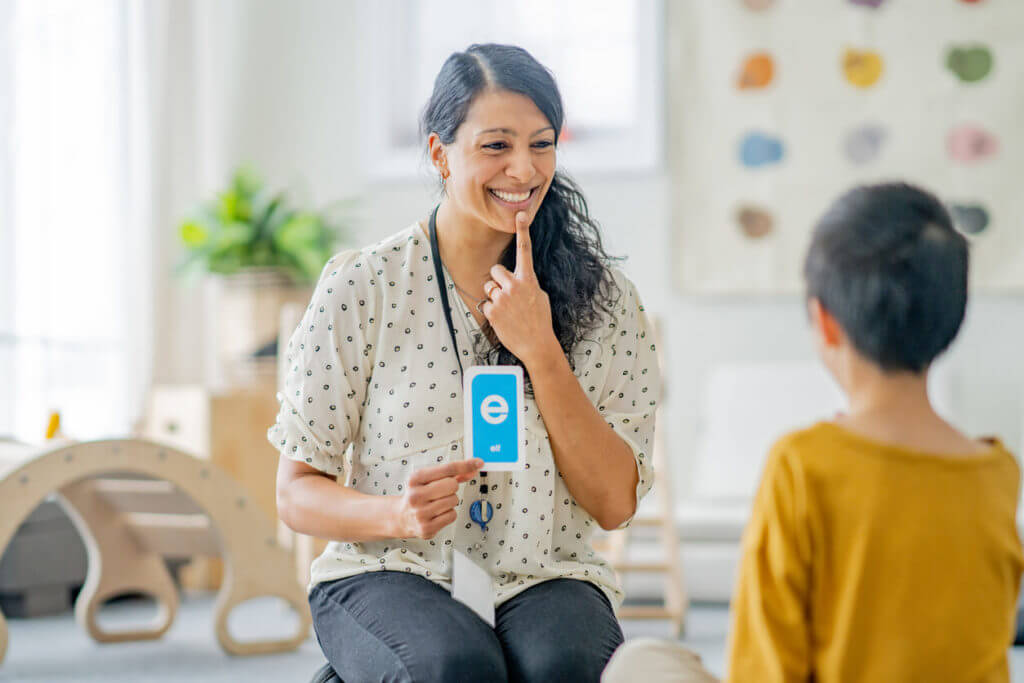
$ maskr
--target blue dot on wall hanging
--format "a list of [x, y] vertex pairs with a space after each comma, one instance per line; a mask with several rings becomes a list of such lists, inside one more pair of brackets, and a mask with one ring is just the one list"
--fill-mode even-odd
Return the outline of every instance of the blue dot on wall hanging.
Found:
[[777, 164], [784, 158], [784, 147], [782, 142], [779, 138], [759, 132], [752, 132], [747, 134], [742, 138], [739, 149], [739, 157], [742, 164], [749, 168], [757, 168]]

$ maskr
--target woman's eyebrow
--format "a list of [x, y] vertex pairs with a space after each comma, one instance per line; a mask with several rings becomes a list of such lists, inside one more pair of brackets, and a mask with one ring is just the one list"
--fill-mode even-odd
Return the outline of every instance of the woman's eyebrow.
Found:
[[[496, 132], [502, 133], [513, 136], [517, 135], [515, 130], [507, 128], [490, 128], [477, 132], [476, 136], [484, 135], [484, 134]], [[553, 131], [554, 130], [553, 126], [547, 126], [533, 132], [530, 137], [535, 136], [545, 131], [549, 130]]]

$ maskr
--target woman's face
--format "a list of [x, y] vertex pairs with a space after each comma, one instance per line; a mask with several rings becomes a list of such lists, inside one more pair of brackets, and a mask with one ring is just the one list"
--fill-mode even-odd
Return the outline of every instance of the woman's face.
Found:
[[524, 95], [507, 91], [488, 91], [478, 95], [471, 104], [465, 120], [456, 132], [455, 140], [449, 145], [441, 145], [436, 135], [431, 135], [431, 158], [444, 176], [445, 169], [449, 174], [445, 184], [448, 200], [462, 219], [481, 224], [504, 233], [515, 233], [515, 214], [525, 210], [531, 223], [554, 177], [556, 165], [555, 129], [530, 98]]

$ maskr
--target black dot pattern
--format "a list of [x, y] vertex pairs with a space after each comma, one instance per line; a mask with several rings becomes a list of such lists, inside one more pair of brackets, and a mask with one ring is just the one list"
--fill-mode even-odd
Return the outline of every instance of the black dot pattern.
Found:
[[[338, 254], [326, 266], [303, 318], [289, 341], [278, 417], [267, 437], [287, 457], [309, 464], [364, 494], [401, 495], [409, 475], [420, 467], [464, 458], [461, 377], [439, 299], [429, 242], [422, 228], [418, 224], [363, 250]], [[488, 498], [495, 512], [486, 534], [469, 520], [469, 506], [479, 495], [480, 480], [472, 480], [463, 489], [457, 520], [432, 539], [393, 539], [376, 542], [333, 541], [311, 567], [313, 584], [373, 570], [409, 571], [449, 587], [452, 550], [457, 547], [492, 574], [498, 604], [540, 581], [560, 577], [587, 580], [601, 588], [616, 605], [623, 595], [611, 568], [589, 545], [597, 521], [574, 500], [556, 467], [543, 419], [534, 400], [528, 396], [523, 407], [526, 429], [526, 470], [488, 475]], [[633, 449], [638, 469], [637, 501], [650, 490], [654, 475], [650, 459], [660, 382], [652, 331], [634, 286], [619, 270], [613, 273], [622, 295], [608, 318], [573, 350], [576, 378], [603, 418]], [[491, 346], [445, 272], [460, 355], [466, 368], [487, 357]]]

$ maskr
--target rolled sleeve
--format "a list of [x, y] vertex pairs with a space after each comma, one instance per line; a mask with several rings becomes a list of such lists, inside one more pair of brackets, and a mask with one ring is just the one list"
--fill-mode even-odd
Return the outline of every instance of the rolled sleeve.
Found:
[[291, 336], [285, 352], [286, 372], [277, 397], [280, 407], [275, 424], [268, 430], [268, 439], [287, 458], [306, 463], [330, 475], [345, 476], [344, 454], [359, 429], [366, 388], [372, 367], [373, 301], [364, 285], [368, 268], [359, 252], [348, 252], [332, 258], [325, 267], [303, 318]]

